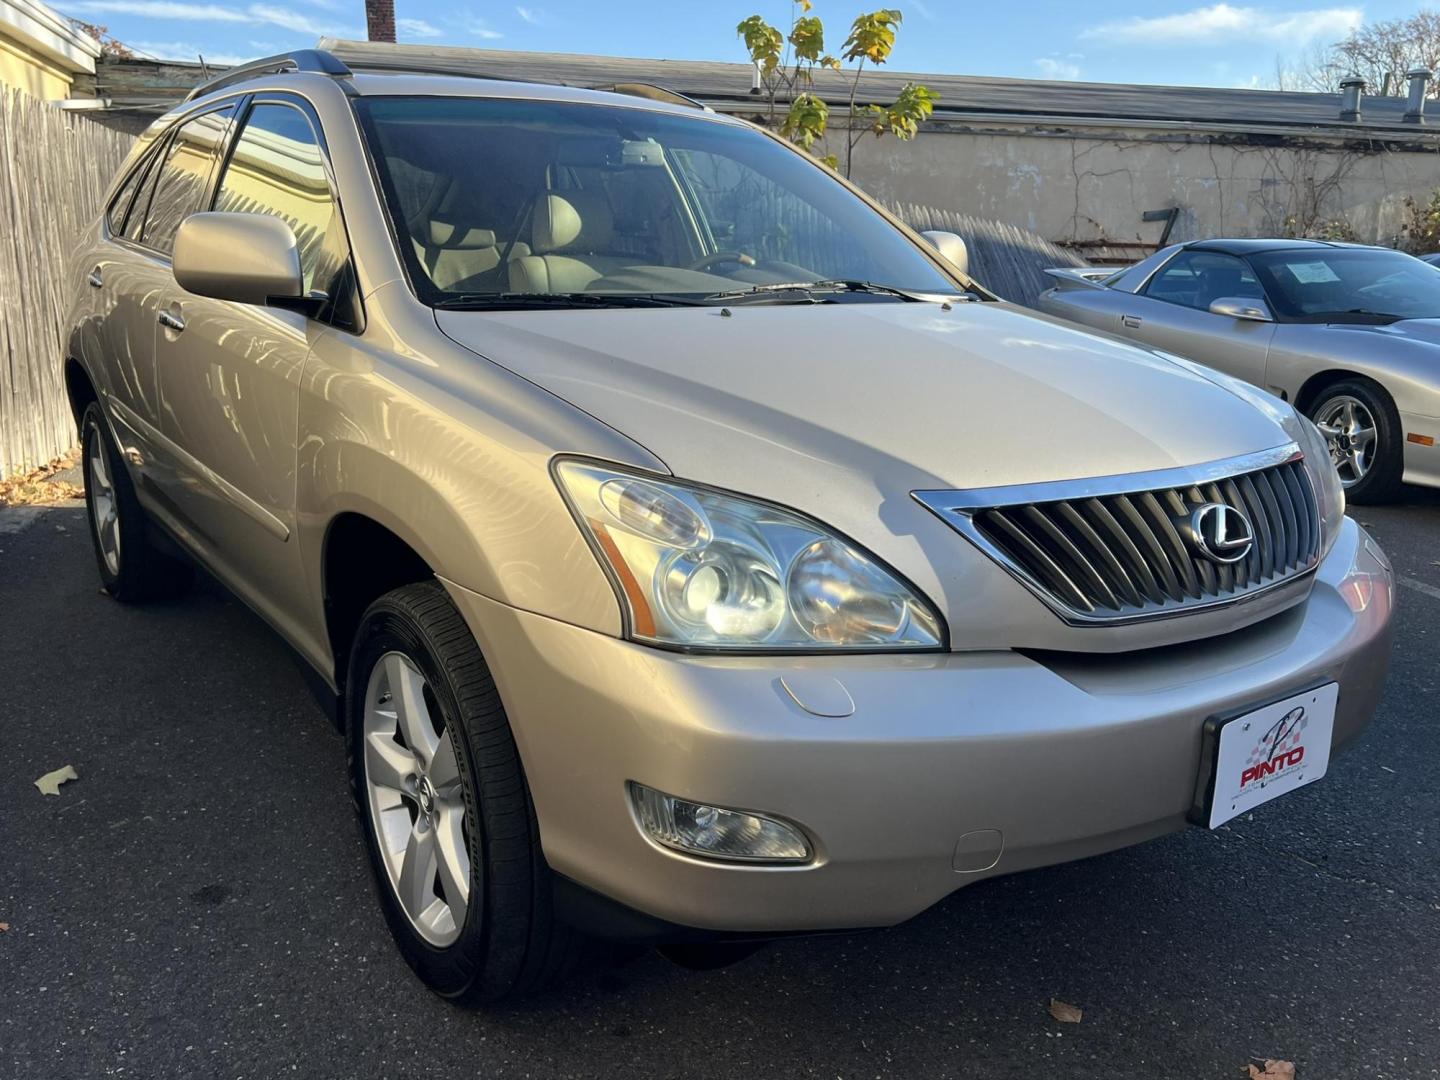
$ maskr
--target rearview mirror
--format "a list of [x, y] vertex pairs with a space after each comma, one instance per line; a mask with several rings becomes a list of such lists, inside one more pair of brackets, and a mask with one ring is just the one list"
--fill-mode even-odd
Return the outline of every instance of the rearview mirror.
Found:
[[1210, 303], [1208, 309], [1210, 313], [1246, 321], [1269, 322], [1274, 320], [1266, 302], [1262, 299], [1238, 297], [1220, 297]]
[[288, 306], [285, 302], [306, 301], [298, 244], [291, 227], [277, 217], [244, 213], [204, 212], [191, 215], [182, 222], [176, 234], [172, 260], [173, 274], [178, 284], [193, 294], [246, 304]]
[[959, 236], [951, 232], [931, 230], [919, 234], [948, 261], [963, 273], [968, 275], [968, 249], [965, 241]]

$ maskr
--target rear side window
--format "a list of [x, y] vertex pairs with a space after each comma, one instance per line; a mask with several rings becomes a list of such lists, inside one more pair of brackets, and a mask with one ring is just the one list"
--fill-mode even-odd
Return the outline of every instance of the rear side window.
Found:
[[1186, 251], [1175, 257], [1151, 280], [1144, 293], [1151, 298], [1205, 311], [1217, 299], [1230, 297], [1265, 299], [1264, 290], [1247, 264], [1238, 257], [1212, 251]]
[[215, 160], [224, 137], [233, 105], [189, 119], [177, 129], [165, 154], [146, 216], [141, 239], [142, 244], [164, 254], [170, 254], [176, 230], [186, 217], [200, 209]]
[[136, 193], [145, 177], [154, 158], [154, 153], [148, 153], [142, 156], [142, 160], [134, 167], [124, 181], [110, 205], [107, 212], [107, 223], [113, 235], [123, 232], [126, 218]]
[[320, 143], [305, 113], [288, 104], [260, 103], [253, 107], [235, 144], [220, 183], [214, 207], [216, 211], [252, 213], [277, 217], [289, 225], [297, 238], [306, 291], [319, 290], [335, 296], [337, 278], [349, 257], [326, 171]]

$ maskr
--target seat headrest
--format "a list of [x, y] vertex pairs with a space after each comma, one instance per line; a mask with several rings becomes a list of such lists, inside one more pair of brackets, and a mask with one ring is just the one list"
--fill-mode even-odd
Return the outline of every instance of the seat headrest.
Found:
[[[496, 246], [496, 235], [493, 230], [467, 227], [456, 223], [439, 220], [430, 220], [428, 224], [428, 246], [453, 250], [474, 250]], [[426, 243], [426, 237], [420, 236], [421, 244]]]
[[549, 192], [539, 197], [535, 207], [532, 228], [532, 247], [536, 254], [547, 254], [570, 250], [594, 252], [603, 249], [613, 235], [615, 215], [603, 193], [580, 190], [568, 190], [563, 193]]

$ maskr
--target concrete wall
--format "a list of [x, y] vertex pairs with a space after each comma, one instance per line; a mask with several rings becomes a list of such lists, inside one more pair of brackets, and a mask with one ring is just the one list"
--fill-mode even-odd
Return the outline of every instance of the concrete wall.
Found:
[[1141, 222], [1142, 211], [1181, 208], [1171, 239], [1180, 240], [1217, 236], [1274, 235], [1312, 231], [1330, 220], [1343, 219], [1366, 242], [1394, 243], [1400, 227], [1405, 195], [1424, 202], [1440, 184], [1440, 140], [1386, 146], [1364, 142], [1135, 129], [1041, 129], [932, 125], [912, 142], [864, 140], [856, 149], [854, 179], [879, 199], [922, 203], [1021, 225], [1051, 241], [1156, 242], [1164, 223]]

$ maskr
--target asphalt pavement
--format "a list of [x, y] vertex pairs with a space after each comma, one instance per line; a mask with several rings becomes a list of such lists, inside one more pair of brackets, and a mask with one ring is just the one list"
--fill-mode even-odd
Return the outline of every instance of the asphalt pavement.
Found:
[[[518, 1006], [488, 1013], [461, 1012], [426, 993], [394, 951], [375, 903], [345, 785], [341, 740], [311, 700], [286, 649], [259, 621], [212, 584], [164, 606], [126, 609], [100, 594], [82, 508], [0, 511], [0, 924], [0, 1077], [693, 1077], [913, 1077], [1234, 1080], [1262, 1058], [1293, 1060], [1300, 1080], [1416, 1080], [1440, 1075], [1440, 494], [1416, 493], [1407, 506], [1355, 510], [1385, 545], [1401, 577], [1398, 639], [1386, 698], [1370, 732], [1317, 783], [1213, 833], [1196, 829], [1099, 859], [978, 883], [893, 931], [776, 943], [730, 969], [693, 974], [647, 952]], [[44, 797], [32, 781], [69, 763], [80, 777]], [[1058, 1024], [1047, 1011], [1052, 997], [1082, 1008], [1080, 1024]]]

